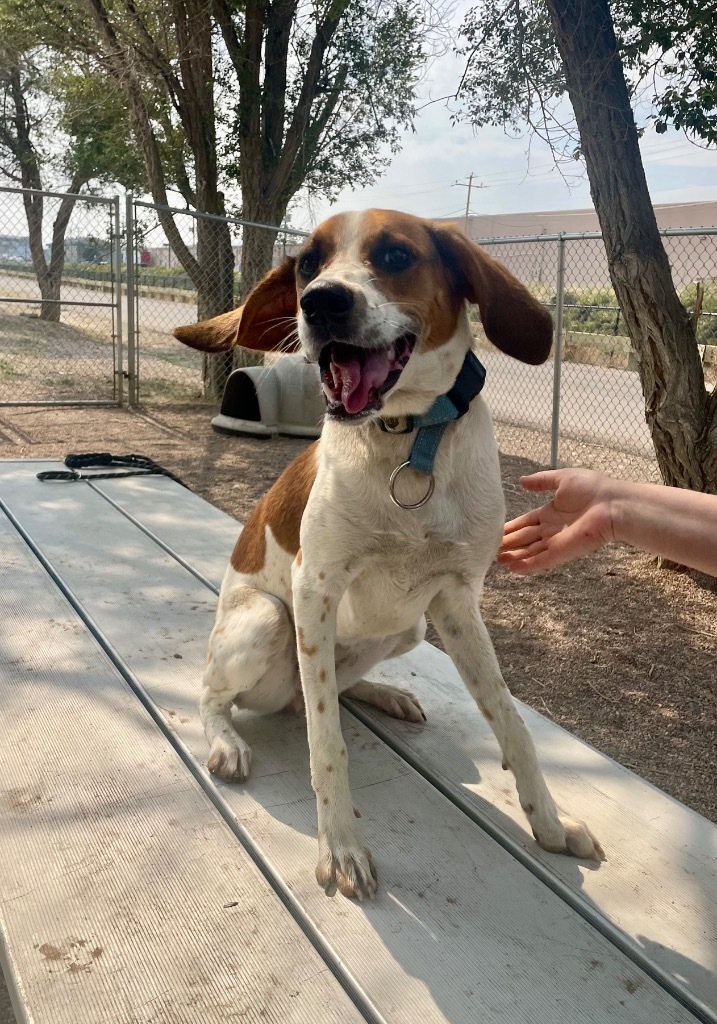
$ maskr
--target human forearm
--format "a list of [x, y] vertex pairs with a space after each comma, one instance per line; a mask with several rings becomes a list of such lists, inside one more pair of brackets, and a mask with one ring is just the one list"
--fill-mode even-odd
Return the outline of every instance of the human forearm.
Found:
[[615, 539], [659, 556], [717, 577], [717, 496], [685, 489], [652, 485], [623, 483], [611, 500], [611, 516]]

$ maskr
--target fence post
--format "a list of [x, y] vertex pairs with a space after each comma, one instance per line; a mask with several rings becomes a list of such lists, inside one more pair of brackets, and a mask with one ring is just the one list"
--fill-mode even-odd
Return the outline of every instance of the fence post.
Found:
[[119, 195], [111, 199], [113, 216], [113, 240], [111, 260], [114, 282], [112, 287], [116, 289], [115, 296], [115, 333], [116, 343], [115, 366], [115, 387], [117, 400], [121, 407], [124, 403], [123, 347], [122, 312], [122, 268], [120, 202]]
[[551, 468], [556, 469], [558, 465], [559, 443], [560, 410], [562, 357], [563, 341], [563, 321], [565, 274], [565, 237], [561, 234], [558, 239], [558, 256], [555, 331], [554, 358], [553, 397], [551, 432]]
[[134, 230], [134, 199], [132, 193], [127, 193], [125, 200], [126, 258], [126, 292], [127, 314], [127, 364], [128, 386], [128, 403], [130, 407], [136, 406], [138, 401], [137, 361], [137, 338], [135, 316], [135, 253]]

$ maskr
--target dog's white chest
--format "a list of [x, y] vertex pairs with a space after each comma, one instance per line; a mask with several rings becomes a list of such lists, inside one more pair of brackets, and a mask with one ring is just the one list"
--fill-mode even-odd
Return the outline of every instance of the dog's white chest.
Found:
[[[337, 642], [349, 640], [392, 635], [413, 627], [425, 612], [434, 596], [450, 577], [452, 571], [458, 571], [459, 559], [445, 556], [446, 545], [427, 544], [407, 550], [402, 548], [390, 555], [385, 552], [367, 557], [365, 567], [350, 584], [339, 605], [337, 621]], [[439, 546], [444, 553], [442, 558], [437, 550]]]

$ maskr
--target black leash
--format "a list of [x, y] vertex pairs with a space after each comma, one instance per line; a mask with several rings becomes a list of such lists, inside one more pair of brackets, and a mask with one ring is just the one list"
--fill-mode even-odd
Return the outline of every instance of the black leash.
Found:
[[[44, 471], [37, 473], [37, 478], [42, 481], [67, 481], [112, 479], [124, 477], [157, 475], [166, 476], [184, 487], [188, 487], [180, 478], [148, 457], [134, 454], [118, 456], [106, 453], [70, 454], [63, 460], [68, 469], [64, 471]], [[81, 473], [82, 469], [90, 469], [94, 471], [87, 474]], [[113, 471], [112, 467], [127, 467], [126, 469]], [[109, 472], [96, 471], [109, 468]]]

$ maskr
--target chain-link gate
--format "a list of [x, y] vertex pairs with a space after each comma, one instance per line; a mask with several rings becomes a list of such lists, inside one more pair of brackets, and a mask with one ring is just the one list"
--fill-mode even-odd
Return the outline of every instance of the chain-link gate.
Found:
[[151, 204], [128, 197], [126, 207], [127, 245], [134, 258], [128, 261], [128, 363], [132, 401], [151, 399], [200, 399], [207, 391], [207, 364], [202, 355], [178, 343], [171, 332], [177, 327], [214, 316], [238, 306], [251, 287], [286, 255], [294, 253], [307, 233], [290, 227], [258, 224], [231, 218]]
[[75, 195], [0, 187], [0, 405], [121, 404], [123, 397], [120, 210], [119, 199]]

